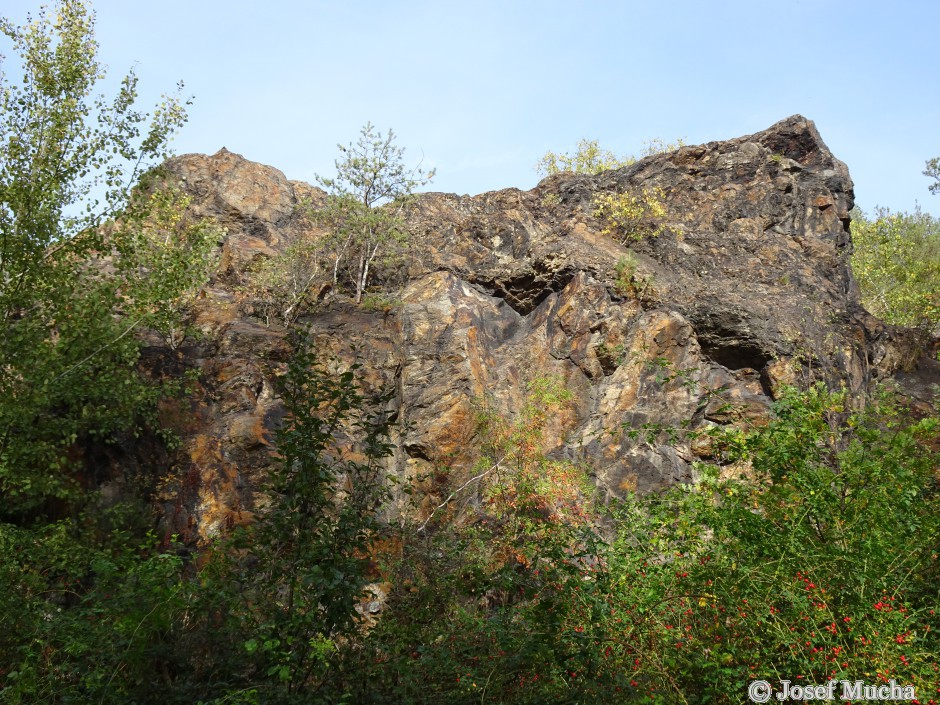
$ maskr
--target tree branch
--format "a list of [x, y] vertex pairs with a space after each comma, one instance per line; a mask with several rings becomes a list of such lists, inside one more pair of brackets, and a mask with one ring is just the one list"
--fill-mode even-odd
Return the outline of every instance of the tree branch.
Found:
[[423, 532], [429, 522], [438, 511], [448, 505], [453, 498], [472, 483], [480, 480], [495, 470], [499, 468], [500, 464], [510, 455], [506, 454], [485, 471], [471, 478], [460, 487], [453, 491], [441, 504], [436, 507], [417, 530], [419, 532]]

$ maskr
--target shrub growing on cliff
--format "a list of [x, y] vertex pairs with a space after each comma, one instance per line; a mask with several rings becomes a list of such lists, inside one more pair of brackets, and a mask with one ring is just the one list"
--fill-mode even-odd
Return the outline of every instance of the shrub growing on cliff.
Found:
[[563, 172], [569, 172], [581, 174], [598, 174], [607, 170], [625, 167], [634, 164], [636, 160], [633, 156], [618, 156], [614, 153], [599, 146], [599, 140], [580, 140], [574, 153], [563, 153], [559, 154], [549, 151], [540, 159], [536, 166], [538, 172], [547, 175], [551, 175]]
[[[658, 188], [643, 188], [614, 193], [599, 193], [593, 199], [593, 215], [604, 223], [602, 232], [623, 242], [640, 240], [646, 237], [654, 237], [662, 232], [662, 228], [658, 223], [668, 214], [664, 202], [664, 192]], [[596, 175], [608, 170], [626, 167], [636, 163], [636, 158], [629, 156], [619, 157], [613, 153], [600, 147], [598, 140], [580, 140], [577, 148], [573, 154], [547, 152], [536, 165], [537, 172], [549, 175], [565, 172]], [[643, 155], [647, 156], [673, 150], [683, 145], [682, 139], [671, 145], [659, 140], [647, 142]]]
[[318, 177], [318, 181], [330, 193], [325, 205], [314, 216], [331, 230], [332, 269], [334, 286], [338, 283], [341, 268], [347, 268], [355, 289], [356, 303], [360, 302], [368, 284], [371, 271], [378, 256], [392, 254], [407, 243], [407, 232], [402, 213], [417, 188], [430, 182], [435, 172], [426, 172], [417, 166], [410, 169], [404, 163], [404, 150], [394, 145], [395, 134], [390, 130], [384, 135], [369, 123], [362, 128], [358, 142], [339, 147], [344, 156], [335, 162], [337, 176], [330, 178]]
[[[579, 174], [599, 174], [605, 171], [630, 166], [638, 161], [636, 157], [629, 155], [620, 156], [601, 147], [598, 140], [581, 139], [573, 153], [562, 153], [546, 152], [536, 165], [536, 171], [545, 175], [552, 175], [563, 172], [569, 172]], [[670, 143], [658, 138], [655, 138], [646, 142], [641, 153], [642, 157], [671, 152], [685, 145], [682, 138]]]
[[598, 194], [594, 200], [594, 215], [606, 224], [601, 232], [622, 241], [638, 241], [646, 237], [654, 237], [662, 233], [662, 227], [656, 223], [666, 215], [666, 209], [663, 202], [664, 194], [660, 188], [642, 189], [636, 194], [628, 192], [612, 194], [608, 193]]
[[306, 208], [301, 208], [301, 214], [307, 227], [306, 231], [282, 253], [270, 259], [262, 259], [253, 265], [246, 282], [241, 289], [251, 302], [252, 312], [264, 318], [268, 326], [273, 318], [280, 318], [287, 327], [291, 326], [304, 311], [311, 300], [316, 297], [317, 289], [327, 289], [332, 278], [325, 263], [330, 245], [328, 238], [314, 229]]
[[369, 123], [363, 127], [358, 142], [339, 147], [344, 156], [335, 161], [337, 174], [334, 178], [317, 177], [318, 182], [329, 192], [324, 203], [306, 202], [300, 208], [300, 215], [309, 222], [306, 232], [281, 255], [260, 263], [251, 275], [245, 289], [265, 316], [278, 315], [289, 325], [295, 321], [309, 301], [313, 287], [336, 289], [351, 283], [357, 303], [361, 303], [377, 264], [398, 264], [407, 248], [408, 233], [403, 214], [405, 207], [412, 201], [415, 189], [430, 182], [435, 172], [424, 172], [420, 167], [406, 168], [404, 161], [404, 150], [394, 145], [395, 134], [390, 130], [384, 135]]

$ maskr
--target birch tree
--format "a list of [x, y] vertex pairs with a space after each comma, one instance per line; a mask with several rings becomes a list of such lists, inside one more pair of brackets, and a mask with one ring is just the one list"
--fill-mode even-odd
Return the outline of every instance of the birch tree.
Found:
[[186, 99], [169, 96], [149, 114], [137, 108], [137, 79], [128, 72], [112, 96], [99, 92], [106, 71], [99, 61], [93, 14], [83, 2], [63, 0], [28, 17], [23, 26], [0, 18], [0, 50], [13, 57], [13, 65], [0, 61], [0, 517], [22, 518], [55, 500], [60, 502], [80, 495], [75, 475], [76, 445], [108, 441], [115, 433], [135, 429], [161, 392], [136, 370], [140, 344], [135, 333], [143, 327], [160, 330], [172, 344], [179, 344], [181, 309], [190, 293], [204, 284], [219, 231], [204, 222], [192, 223], [184, 219], [185, 199], [172, 190], [148, 195], [134, 188], [141, 176], [167, 155], [168, 142], [186, 118]]

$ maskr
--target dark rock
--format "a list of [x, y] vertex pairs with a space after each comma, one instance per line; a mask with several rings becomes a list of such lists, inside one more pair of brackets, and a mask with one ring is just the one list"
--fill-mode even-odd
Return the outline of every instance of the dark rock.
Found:
[[[355, 307], [332, 291], [308, 320], [317, 348], [348, 363], [359, 349], [370, 386], [396, 388], [395, 410], [402, 428], [388, 470], [419, 490], [418, 513], [425, 515], [471, 475], [478, 454], [474, 417], [482, 400], [508, 415], [521, 408], [526, 381], [538, 375], [557, 374], [574, 394], [572, 407], [552, 420], [547, 438], [550, 453], [588, 462], [603, 492], [649, 491], [690, 478], [693, 460], [712, 457], [707, 443], [684, 432], [717, 424], [760, 424], [781, 385], [820, 379], [858, 393], [904, 366], [903, 334], [885, 326], [862, 310], [848, 260], [852, 248], [847, 227], [854, 194], [846, 166], [831, 154], [811, 121], [795, 115], [758, 134], [648, 157], [629, 167], [592, 176], [559, 173], [528, 192], [511, 189], [471, 197], [434, 193], [422, 195], [411, 213], [413, 255], [399, 306], [382, 314]], [[198, 488], [183, 501], [167, 494], [165, 506], [187, 505], [175, 514], [198, 523], [202, 537], [250, 517], [258, 500], [256, 489], [272, 461], [272, 433], [283, 415], [272, 380], [288, 355], [285, 330], [247, 318], [237, 304], [237, 276], [257, 256], [272, 256], [304, 231], [294, 209], [302, 199], [322, 199], [322, 192], [224, 150], [214, 156], [188, 155], [167, 163], [193, 196], [195, 213], [217, 217], [228, 230], [219, 275], [194, 314], [208, 341], [200, 344], [203, 392], [193, 402], [198, 422], [187, 434], [183, 475]], [[591, 203], [596, 194], [654, 186], [663, 190], [668, 211], [662, 235], [625, 245], [602, 233]], [[615, 270], [619, 258], [636, 260], [635, 284], [626, 291]], [[682, 432], [632, 433], [651, 427]]]

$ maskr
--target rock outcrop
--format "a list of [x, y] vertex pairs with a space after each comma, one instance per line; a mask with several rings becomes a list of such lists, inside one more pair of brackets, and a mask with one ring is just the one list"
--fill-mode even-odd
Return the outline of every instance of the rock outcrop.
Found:
[[[348, 362], [358, 353], [373, 386], [393, 385], [400, 430], [388, 470], [418, 490], [419, 506], [399, 510], [426, 514], [469, 476], [475, 459], [475, 413], [482, 401], [509, 415], [521, 407], [527, 380], [546, 373], [560, 377], [575, 396], [570, 409], [553, 420], [550, 431], [552, 453], [586, 462], [603, 492], [648, 491], [690, 479], [694, 461], [709, 457], [710, 447], [683, 432], [715, 424], [760, 423], [780, 385], [821, 379], [859, 393], [905, 364], [904, 335], [884, 326], [862, 309], [850, 267], [849, 213], [854, 201], [847, 167], [831, 155], [811, 121], [796, 115], [754, 135], [648, 157], [631, 166], [595, 176], [558, 174], [525, 193], [513, 188], [472, 197], [433, 193], [421, 195], [410, 217], [413, 250], [397, 307], [371, 312], [338, 295], [328, 298], [306, 319], [318, 348]], [[184, 450], [177, 478], [162, 491], [165, 525], [192, 538], [209, 536], [225, 525], [250, 520], [260, 482], [272, 460], [272, 433], [283, 413], [271, 379], [290, 353], [285, 329], [247, 315], [236, 290], [240, 274], [255, 257], [275, 255], [310, 227], [296, 212], [298, 202], [323, 196], [318, 190], [224, 150], [212, 156], [186, 155], [167, 163], [193, 197], [195, 213], [215, 217], [228, 229], [219, 271], [193, 315], [205, 337], [186, 351], [188, 363], [202, 370], [202, 388], [185, 410]], [[604, 233], [591, 202], [598, 193], [655, 187], [663, 191], [667, 212], [662, 235], [623, 245]], [[645, 426], [684, 431], [636, 437], [631, 431]]]

